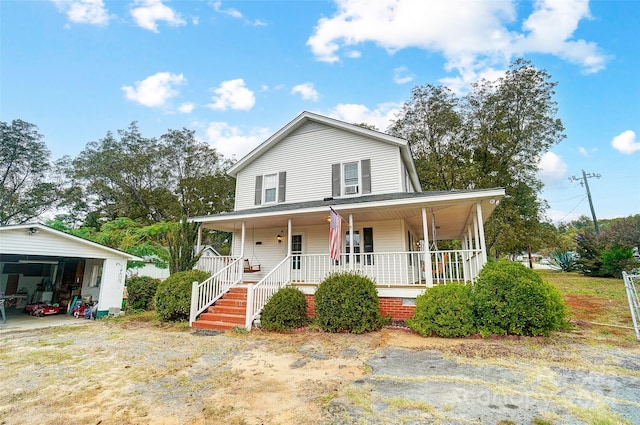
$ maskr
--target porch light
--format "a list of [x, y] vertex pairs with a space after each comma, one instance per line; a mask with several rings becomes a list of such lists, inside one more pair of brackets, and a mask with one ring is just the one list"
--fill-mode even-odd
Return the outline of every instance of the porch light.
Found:
[[277, 243], [282, 243], [283, 239], [283, 238], [279, 233], [276, 238], [276, 240], [279, 242]]
[[31, 228], [28, 228], [27, 232], [29, 235], [33, 235], [37, 233], [38, 233], [38, 229], [34, 227], [29, 227]]

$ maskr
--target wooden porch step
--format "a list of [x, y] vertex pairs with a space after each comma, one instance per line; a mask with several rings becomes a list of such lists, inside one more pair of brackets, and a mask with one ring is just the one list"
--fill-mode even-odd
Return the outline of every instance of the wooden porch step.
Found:
[[195, 329], [209, 330], [224, 331], [232, 329], [236, 324], [229, 323], [223, 322], [210, 321], [200, 320], [196, 320], [191, 326]]
[[238, 315], [240, 314], [220, 313], [202, 313], [198, 319], [208, 321], [219, 321], [231, 323], [236, 324], [236, 325], [245, 323], [245, 314]]
[[215, 304], [207, 309], [207, 313], [215, 313], [219, 314], [224, 313], [229, 314], [240, 315], [244, 316], [246, 312], [246, 301], [244, 305], [221, 305]]
[[233, 287], [226, 294], [207, 309], [207, 312], [201, 314], [195, 322], [193, 322], [192, 327], [197, 329], [216, 330], [222, 331], [231, 329], [236, 326], [244, 326], [246, 318], [247, 294], [247, 289], [243, 287]]

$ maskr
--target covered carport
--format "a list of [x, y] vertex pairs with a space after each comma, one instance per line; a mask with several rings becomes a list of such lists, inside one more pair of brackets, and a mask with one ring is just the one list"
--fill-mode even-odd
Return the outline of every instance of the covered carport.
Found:
[[61, 312], [66, 313], [75, 300], [82, 300], [97, 303], [97, 316], [101, 317], [121, 308], [128, 260], [142, 261], [139, 257], [57, 230], [39, 223], [0, 227], [0, 293], [8, 309], [23, 310], [28, 305], [36, 303], [59, 306]]

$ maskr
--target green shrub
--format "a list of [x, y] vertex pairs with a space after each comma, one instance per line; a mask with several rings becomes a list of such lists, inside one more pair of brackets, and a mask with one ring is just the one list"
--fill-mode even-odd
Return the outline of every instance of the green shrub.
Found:
[[441, 285], [428, 289], [416, 299], [416, 309], [413, 317], [406, 320], [408, 327], [423, 336], [430, 336], [434, 334], [441, 337], [465, 337], [475, 332], [475, 314], [471, 286], [455, 283]]
[[153, 308], [153, 300], [157, 290], [157, 288], [161, 281], [157, 279], [146, 276], [134, 276], [127, 280], [126, 284], [128, 297], [127, 298], [127, 310], [139, 311], [152, 310]]
[[340, 332], [345, 331], [355, 333], [364, 333], [380, 329], [388, 321], [380, 315], [378, 294], [373, 281], [366, 277], [356, 273], [334, 273], [326, 278], [319, 286], [314, 297], [314, 306], [316, 317], [316, 322], [321, 329], [330, 332]]
[[260, 318], [260, 326], [267, 330], [280, 331], [291, 330], [307, 325], [309, 320], [307, 313], [308, 304], [304, 294], [301, 290], [291, 287], [285, 287], [276, 292], [266, 304], [263, 308]]
[[601, 252], [601, 265], [602, 263], [601, 271], [603, 276], [610, 276], [618, 278], [622, 278], [622, 272], [632, 270], [636, 267], [638, 267], [638, 262], [633, 255], [633, 248], [626, 248], [618, 246], [615, 246], [610, 249]]
[[566, 310], [561, 296], [557, 289], [542, 280], [538, 274], [518, 263], [505, 261], [493, 263], [488, 263], [481, 271], [473, 291], [476, 309], [476, 319], [479, 332], [485, 337], [491, 334], [502, 335], [524, 335], [528, 336], [547, 335], [552, 331], [562, 328], [565, 324]]
[[176, 273], [170, 276], [158, 285], [155, 297], [155, 306], [159, 319], [165, 321], [189, 320], [192, 284], [193, 281], [201, 282], [207, 279], [211, 274], [198, 270], [190, 270]]

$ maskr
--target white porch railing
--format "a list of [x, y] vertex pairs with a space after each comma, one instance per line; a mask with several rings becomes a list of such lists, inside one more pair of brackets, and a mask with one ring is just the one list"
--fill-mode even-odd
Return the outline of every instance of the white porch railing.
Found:
[[[467, 250], [448, 250], [431, 252], [431, 270], [425, 270], [425, 253], [419, 251], [388, 253], [359, 253], [352, 256], [343, 253], [339, 261], [335, 261], [326, 254], [295, 254], [285, 258], [262, 279], [256, 285], [249, 285], [247, 295], [246, 327], [250, 329], [251, 325], [266, 303], [279, 289], [290, 284], [303, 283], [319, 284], [327, 275], [337, 272], [355, 271], [372, 278], [379, 287], [426, 286], [430, 284], [445, 284], [451, 282], [474, 282], [483, 264], [483, 257], [480, 248]], [[211, 257], [198, 262], [198, 268], [214, 273], [212, 277], [201, 283], [193, 285], [190, 323], [233, 286], [241, 282], [243, 273], [243, 258]], [[217, 273], [215, 267], [221, 267]]]
[[262, 279], [254, 285], [249, 285], [247, 289], [247, 302], [246, 321], [245, 325], [247, 329], [251, 329], [252, 324], [268, 300], [280, 289], [286, 286], [290, 283], [290, 272], [291, 256], [284, 259]]
[[[203, 312], [232, 287], [240, 282], [242, 278], [243, 263], [241, 258], [231, 260], [227, 256], [227, 261], [218, 263], [221, 267], [217, 272], [214, 270], [204, 270], [214, 273], [211, 277], [201, 283], [193, 282], [192, 289], [190, 315], [190, 325], [195, 321], [199, 314]], [[202, 264], [200, 261], [198, 267]]]
[[424, 252], [415, 251], [409, 252], [383, 253], [364, 253], [354, 254], [352, 263], [352, 257], [347, 254], [342, 255], [340, 261], [331, 260], [328, 255], [309, 254], [293, 255], [291, 259], [291, 283], [320, 283], [328, 274], [336, 272], [355, 271], [372, 278], [378, 286], [387, 286], [424, 285], [428, 284], [428, 274], [431, 275], [433, 283], [464, 282], [473, 282], [482, 266], [482, 258], [480, 250], [448, 250], [430, 253], [432, 270], [425, 270]]
[[215, 257], [201, 257], [198, 261], [196, 267], [198, 270], [202, 270], [214, 274], [216, 273], [228, 265], [233, 261], [237, 259], [236, 257], [226, 256], [217, 256]]

